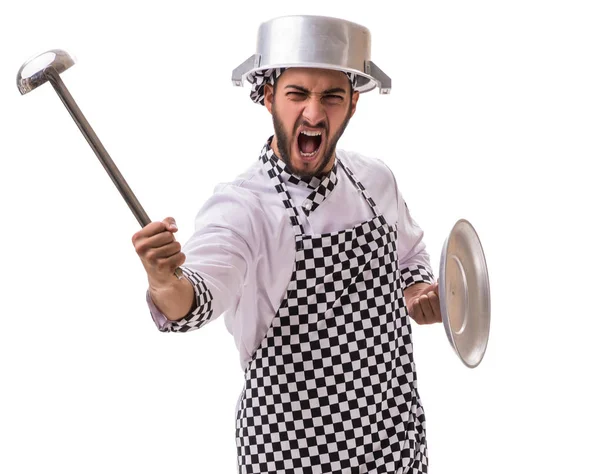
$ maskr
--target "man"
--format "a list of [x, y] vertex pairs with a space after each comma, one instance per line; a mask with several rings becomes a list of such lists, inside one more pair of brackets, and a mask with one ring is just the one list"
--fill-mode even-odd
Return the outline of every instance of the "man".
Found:
[[[289, 67], [258, 70], [248, 80], [254, 84], [251, 99], [265, 106], [273, 118], [274, 132], [260, 153], [259, 159], [234, 181], [218, 187], [196, 216], [196, 230], [183, 250], [174, 237], [177, 228], [173, 218], [149, 224], [133, 236], [133, 243], [148, 275], [149, 287], [147, 298], [157, 328], [166, 332], [194, 330], [222, 315], [239, 349], [246, 382], [238, 404], [236, 430], [239, 473], [376, 473], [427, 473], [427, 451], [424, 414], [417, 389], [409, 315], [420, 325], [441, 321], [438, 293], [420, 229], [411, 217], [390, 170], [383, 162], [335, 147], [355, 112], [359, 98], [359, 79], [355, 73], [327, 67]], [[179, 266], [185, 278], [178, 279], [173, 273]]]

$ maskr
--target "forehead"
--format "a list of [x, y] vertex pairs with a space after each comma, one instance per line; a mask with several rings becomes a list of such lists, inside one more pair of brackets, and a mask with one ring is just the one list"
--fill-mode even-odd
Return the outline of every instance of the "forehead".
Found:
[[340, 71], [326, 69], [310, 68], [290, 68], [285, 70], [278, 80], [280, 87], [287, 85], [294, 85], [302, 87], [312, 91], [325, 90], [340, 87], [345, 89], [349, 89], [349, 80], [347, 75]]

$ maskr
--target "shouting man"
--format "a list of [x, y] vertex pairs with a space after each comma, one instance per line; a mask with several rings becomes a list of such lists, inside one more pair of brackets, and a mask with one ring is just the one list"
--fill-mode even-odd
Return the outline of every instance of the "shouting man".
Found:
[[[246, 382], [237, 407], [236, 435], [239, 473], [426, 473], [428, 463], [424, 413], [417, 388], [410, 318], [421, 325], [441, 321], [438, 292], [420, 228], [411, 217], [390, 169], [382, 161], [337, 148], [338, 141], [355, 113], [360, 94], [378, 83], [372, 74], [347, 66], [347, 58], [363, 54], [364, 64], [370, 64], [368, 30], [356, 24], [332, 18], [295, 16], [275, 19], [262, 25], [259, 33], [262, 63], [245, 72], [243, 78], [252, 84], [251, 98], [272, 114], [274, 130], [254, 163], [233, 181], [219, 186], [197, 214], [195, 231], [183, 249], [173, 236], [177, 229], [173, 218], [149, 224], [132, 237], [150, 282], [147, 299], [153, 319], [162, 332], [181, 332], [198, 329], [222, 314], [238, 348]], [[300, 63], [284, 59], [267, 61], [270, 53], [297, 58], [301, 52], [309, 56]], [[300, 50], [292, 42], [299, 37], [308, 48]], [[292, 35], [289, 28], [298, 28], [299, 35]], [[173, 275], [179, 267], [184, 278]]]

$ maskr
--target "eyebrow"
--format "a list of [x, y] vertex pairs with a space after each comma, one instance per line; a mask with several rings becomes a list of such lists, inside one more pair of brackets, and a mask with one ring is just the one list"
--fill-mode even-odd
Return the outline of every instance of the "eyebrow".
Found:
[[[334, 88], [328, 89], [319, 94], [324, 95], [336, 93], [340, 93], [345, 94], [346, 90], [342, 88], [338, 87]], [[303, 87], [296, 85], [288, 85], [284, 88], [287, 89], [293, 89], [297, 90], [306, 94], [310, 94], [309, 90]]]

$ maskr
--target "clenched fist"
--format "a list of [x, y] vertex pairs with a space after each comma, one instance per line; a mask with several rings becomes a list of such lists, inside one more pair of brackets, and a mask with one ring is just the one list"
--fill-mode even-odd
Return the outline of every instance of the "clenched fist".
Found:
[[175, 221], [172, 217], [168, 217], [160, 222], [152, 222], [133, 235], [132, 242], [141, 261], [148, 275], [148, 279], [151, 287], [155, 288], [159, 288], [171, 285], [176, 277], [174, 274], [176, 269], [183, 264], [185, 260], [185, 256], [181, 251], [181, 244], [175, 240], [174, 233], [178, 231]]
[[425, 283], [418, 283], [408, 287], [405, 291], [405, 296], [407, 303], [407, 308], [410, 315], [417, 324], [429, 324], [442, 322], [439, 294], [439, 288], [437, 282], [430, 285]]

